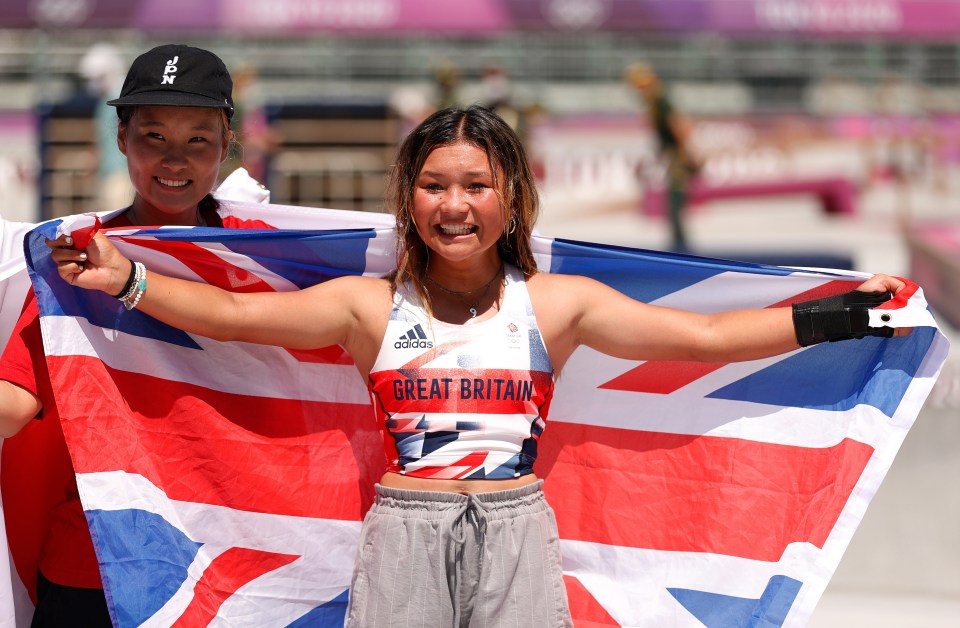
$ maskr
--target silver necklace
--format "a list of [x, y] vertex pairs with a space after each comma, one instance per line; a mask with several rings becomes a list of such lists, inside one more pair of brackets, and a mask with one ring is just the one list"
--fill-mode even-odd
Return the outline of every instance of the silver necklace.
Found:
[[[425, 274], [425, 278], [434, 285], [444, 292], [453, 296], [468, 306], [468, 310], [472, 318], [476, 318], [478, 314], [477, 308], [479, 304], [487, 294], [489, 288], [501, 275], [503, 271], [503, 264], [491, 278], [491, 279], [482, 286], [471, 290], [461, 291], [452, 290], [444, 286], [431, 277], [429, 274]], [[467, 300], [467, 296], [477, 292], [481, 293], [472, 302]]]

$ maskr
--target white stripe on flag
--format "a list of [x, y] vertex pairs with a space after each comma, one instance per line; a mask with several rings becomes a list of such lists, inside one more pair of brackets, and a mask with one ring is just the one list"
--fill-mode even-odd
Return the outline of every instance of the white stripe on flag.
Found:
[[883, 428], [891, 420], [875, 407], [861, 405], [845, 411], [829, 412], [819, 409], [791, 408], [744, 401], [708, 398], [705, 394], [776, 362], [777, 358], [736, 364], [717, 370], [684, 387], [682, 394], [665, 394], [599, 389], [601, 385], [642, 363], [609, 358], [582, 346], [568, 362], [565, 371], [577, 375], [561, 377], [556, 387], [549, 423], [567, 422], [630, 430], [682, 434], [722, 436], [750, 439], [754, 441], [808, 447], [830, 447], [851, 436], [872, 445], [883, 433]]
[[[713, 313], [748, 307], [765, 308], [832, 281], [846, 279], [842, 276], [808, 276], [802, 273], [791, 274], [787, 280], [782, 275], [760, 274], [751, 274], [740, 272], [723, 272], [678, 290], [651, 302], [657, 305], [707, 313]], [[861, 278], [849, 278], [855, 280]]]
[[[86, 319], [62, 316], [42, 318], [44, 343], [48, 356], [85, 356], [99, 358], [111, 368], [199, 386], [226, 393], [263, 397], [366, 405], [370, 403], [366, 387], [353, 364], [331, 364], [300, 362], [288, 352], [279, 348], [240, 342], [219, 343], [201, 336], [191, 336], [201, 349], [194, 349], [90, 325]], [[249, 366], [252, 362], [258, 364], [257, 377], [250, 377]], [[302, 381], [294, 381], [284, 374], [297, 371]], [[303, 386], [303, 381], [323, 382], [325, 385]], [[208, 351], [205, 347], [215, 347], [215, 351]]]

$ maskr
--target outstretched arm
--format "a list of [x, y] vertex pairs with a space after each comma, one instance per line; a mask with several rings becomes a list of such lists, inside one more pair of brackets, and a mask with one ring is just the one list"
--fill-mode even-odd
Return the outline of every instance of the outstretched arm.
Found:
[[[759, 359], [799, 348], [792, 309], [788, 307], [737, 310], [712, 314], [702, 314], [641, 303], [589, 278], [543, 274], [536, 276], [537, 286], [534, 291], [538, 312], [552, 312], [538, 318], [548, 340], [555, 366], [560, 368], [576, 347], [582, 344], [609, 355], [626, 359], [725, 362]], [[905, 286], [901, 280], [883, 275], [876, 275], [858, 287], [863, 292], [897, 292]]]
[[[335, 279], [303, 290], [283, 293], [233, 293], [210, 285], [172, 278], [148, 271], [145, 278], [147, 288], [135, 306], [152, 317], [179, 328], [219, 340], [236, 340], [294, 348], [309, 349], [339, 344], [348, 347], [365, 312], [360, 294], [371, 289], [374, 279], [355, 277]], [[82, 251], [74, 250], [64, 238], [49, 243], [61, 277], [72, 285], [118, 295], [128, 283], [132, 265], [101, 233]]]

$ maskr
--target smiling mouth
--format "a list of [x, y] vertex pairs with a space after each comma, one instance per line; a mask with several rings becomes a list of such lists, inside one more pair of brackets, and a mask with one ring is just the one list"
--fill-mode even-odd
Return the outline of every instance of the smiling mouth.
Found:
[[473, 233], [477, 230], [476, 225], [456, 224], [458, 225], [441, 225], [436, 226], [439, 232], [444, 235], [465, 235]]
[[156, 177], [156, 180], [163, 185], [169, 187], [178, 188], [186, 186], [191, 180], [178, 180]]

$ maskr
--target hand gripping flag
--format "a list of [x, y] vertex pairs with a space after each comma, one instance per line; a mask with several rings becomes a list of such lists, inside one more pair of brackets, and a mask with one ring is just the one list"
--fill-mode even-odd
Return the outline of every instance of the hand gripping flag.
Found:
[[[578, 626], [795, 626], [805, 624], [941, 368], [947, 349], [918, 287], [912, 284], [885, 307], [896, 326], [916, 327], [907, 337], [821, 344], [773, 358], [733, 364], [625, 361], [582, 348], [572, 357], [559, 381], [536, 467], [557, 517], [571, 609]], [[385, 460], [364, 383], [339, 347], [307, 352], [233, 342], [216, 342], [171, 328], [104, 295], [72, 288], [58, 278], [42, 239], [57, 228], [49, 224], [28, 236], [28, 259], [42, 317], [45, 352], [114, 621], [120, 626], [223, 625], [291, 626], [342, 625], [360, 524]], [[236, 291], [293, 290], [343, 274], [381, 274], [392, 268], [395, 235], [385, 215], [278, 207], [318, 230], [127, 229], [109, 233], [124, 253], [159, 272], [208, 282]], [[704, 312], [781, 305], [853, 289], [865, 277], [856, 273], [791, 269], [533, 237], [541, 270], [591, 276], [643, 301]]]

